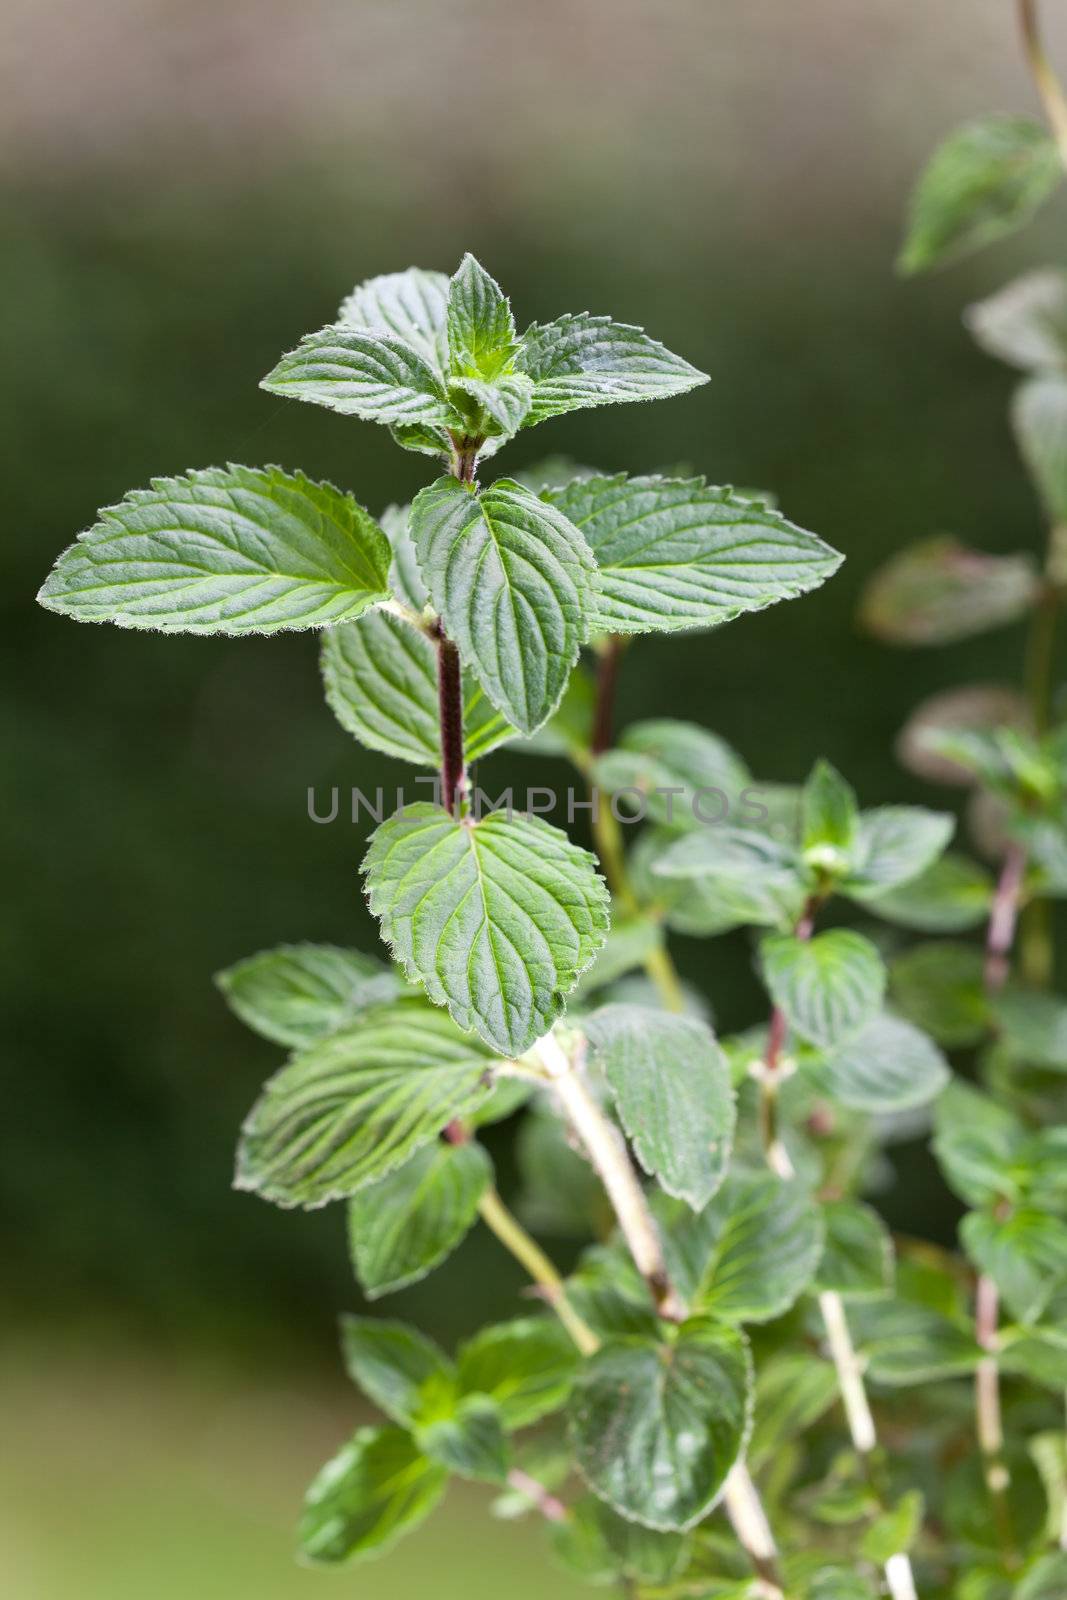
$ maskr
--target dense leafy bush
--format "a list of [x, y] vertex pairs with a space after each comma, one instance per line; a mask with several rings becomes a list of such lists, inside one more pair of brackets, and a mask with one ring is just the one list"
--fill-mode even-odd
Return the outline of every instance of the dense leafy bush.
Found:
[[[874, 1595], [1047, 1600], [1067, 1594], [1067, 1335], [1067, 1002], [1053, 996], [1050, 901], [1067, 893], [1067, 736], [1054, 690], [1053, 635], [1067, 568], [1067, 274], [1035, 272], [967, 313], [980, 345], [1026, 372], [1011, 414], [1051, 526], [1047, 559], [980, 553], [940, 537], [903, 552], [867, 589], [864, 621], [889, 644], [924, 648], [1029, 617], [1027, 687], [969, 685], [920, 706], [900, 738], [901, 759], [924, 777], [969, 789], [968, 822], [985, 865], [951, 848], [955, 816], [908, 805], [861, 806], [844, 776], [820, 759], [799, 789], [753, 776], [740, 755], [700, 725], [666, 718], [613, 731], [615, 681], [636, 636], [712, 628], [811, 590], [833, 574], [841, 557], [757, 492], [709, 486], [698, 477], [604, 475], [555, 463], [521, 480], [490, 476], [492, 459], [519, 431], [585, 406], [680, 396], [704, 376], [638, 329], [582, 313], [518, 334], [507, 298], [470, 255], [451, 278], [415, 269], [366, 282], [263, 381], [268, 390], [387, 425], [396, 442], [445, 468], [412, 502], [373, 517], [348, 494], [274, 467], [205, 469], [127, 495], [59, 559], [41, 602], [78, 619], [211, 634], [319, 628], [328, 704], [357, 740], [437, 775], [434, 793], [379, 817], [362, 869], [391, 959], [306, 943], [261, 953], [220, 975], [221, 989], [242, 1021], [292, 1052], [247, 1117], [236, 1183], [286, 1207], [346, 1203], [354, 1273], [372, 1302], [442, 1264], [480, 1218], [530, 1274], [533, 1304], [446, 1354], [414, 1328], [376, 1315], [343, 1320], [346, 1370], [385, 1420], [352, 1436], [310, 1487], [300, 1535], [305, 1555], [328, 1564], [377, 1553], [431, 1512], [452, 1474], [493, 1483], [500, 1516], [542, 1515], [559, 1558], [588, 1580], [640, 1596], [860, 1600]], [[950, 137], [919, 182], [902, 261], [909, 271], [946, 261], [1020, 224], [1061, 177], [1067, 118], [1024, 2], [1024, 32], [1055, 135], [1019, 118], [989, 118]], [[916, 1239], [892, 1239], [869, 1200], [889, 1178], [888, 1146], [930, 1128], [943, 1177], [966, 1206], [959, 1257]], [[702, 1000], [682, 987], [667, 948], [670, 931], [710, 939], [748, 929], [767, 1004], [747, 1033], [717, 1038]], [[570, 758], [576, 779], [566, 810], [591, 826], [598, 861], [539, 811], [479, 790], [474, 764], [505, 741]], [[503, 1204], [479, 1130], [516, 1117], [523, 1222]], [[525, 1224], [581, 1238], [578, 1266], [564, 1279]]]

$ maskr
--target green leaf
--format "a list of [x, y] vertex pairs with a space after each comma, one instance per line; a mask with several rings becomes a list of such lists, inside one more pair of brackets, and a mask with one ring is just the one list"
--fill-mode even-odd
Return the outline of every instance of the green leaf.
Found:
[[734, 921], [781, 927], [795, 922], [805, 901], [806, 887], [795, 852], [765, 834], [735, 826], [702, 827], [667, 845], [652, 862], [652, 877], [693, 882], [698, 890], [713, 889], [728, 926]]
[[321, 1471], [309, 1489], [299, 1531], [301, 1553], [311, 1561], [333, 1564], [381, 1554], [431, 1512], [447, 1486], [448, 1470], [425, 1457], [405, 1431], [389, 1428], [362, 1428]]
[[[322, 638], [321, 665], [327, 701], [341, 725], [366, 747], [424, 766], [440, 766], [440, 742], [436, 650], [424, 632], [390, 615], [373, 611], [356, 622], [325, 630]], [[490, 701], [471, 672], [463, 672], [465, 761], [471, 764], [516, 735], [516, 731]]]
[[151, 488], [128, 493], [121, 502], [100, 512], [100, 520], [62, 554], [37, 597], [42, 606], [85, 621], [112, 621], [121, 626], [175, 632], [242, 634], [318, 627], [356, 617], [387, 596], [389, 545], [380, 527], [354, 499], [330, 486], [272, 467], [257, 469], [231, 465], [152, 480]]
[[932, 941], [917, 946], [896, 958], [890, 965], [890, 992], [895, 1006], [905, 1017], [945, 1047], [962, 1048], [979, 1042], [988, 1028], [989, 1006], [984, 987], [982, 951], [975, 946], [944, 941]]
[[681, 1531], [698, 1522], [719, 1499], [728, 1473], [741, 1454], [748, 1425], [752, 1387], [751, 1363], [743, 1334], [701, 1316], [685, 1322], [667, 1343], [640, 1337], [610, 1341], [582, 1365], [576, 1380], [569, 1414], [578, 1467], [594, 1492], [624, 1517], [650, 1528]]
[[706, 375], [635, 327], [613, 322], [610, 318], [585, 313], [565, 316], [549, 324], [530, 326], [522, 337], [514, 365], [532, 379], [536, 390], [526, 426], [587, 406], [656, 399], [681, 394], [708, 380]]
[[516, 745], [517, 753], [560, 756], [577, 763], [585, 757], [590, 747], [597, 689], [592, 675], [579, 663], [572, 672], [564, 693], [553, 715], [533, 734]]
[[925, 1501], [920, 1491], [912, 1490], [902, 1496], [894, 1506], [877, 1517], [860, 1541], [860, 1553], [868, 1560], [877, 1565], [885, 1565], [895, 1554], [908, 1552], [916, 1541], [921, 1529]]
[[850, 1317], [867, 1362], [867, 1371], [873, 1380], [895, 1388], [940, 1381], [972, 1373], [984, 1354], [970, 1330], [931, 1308], [887, 1300], [853, 1308]]
[[254, 955], [215, 975], [215, 981], [230, 1008], [250, 1029], [279, 1044], [298, 1047], [307, 1046], [349, 1024], [369, 1006], [399, 995], [402, 986], [398, 977], [375, 958], [358, 951], [327, 945], [284, 945]]
[[261, 380], [260, 387], [270, 393], [323, 406], [339, 413], [388, 424], [418, 425], [423, 429], [462, 429], [463, 419], [449, 400], [442, 377], [416, 347], [396, 335], [338, 323], [308, 335]]
[[853, 1568], [826, 1565], [819, 1568], [813, 1576], [810, 1585], [805, 1591], [805, 1600], [876, 1600], [878, 1591], [867, 1578]]
[[815, 764], [805, 784], [801, 797], [801, 848], [807, 861], [824, 870], [836, 872], [847, 866], [850, 852], [854, 844], [859, 823], [859, 816], [854, 792], [836, 769], [823, 759]]
[[942, 692], [922, 701], [909, 718], [896, 742], [896, 753], [906, 769], [932, 782], [968, 786], [974, 781], [969, 769], [942, 755], [927, 743], [929, 735], [962, 730], [989, 730], [1007, 725], [1017, 729], [1027, 726], [1029, 713], [1024, 701], [1015, 690], [995, 684], [978, 684]]
[[696, 1019], [622, 1004], [603, 1007], [581, 1024], [592, 1048], [592, 1059], [605, 1073], [623, 1125], [641, 1165], [668, 1192], [700, 1210], [722, 1182], [729, 1158], [735, 1122], [735, 1105], [728, 1064], [711, 1031]]
[[687, 1541], [682, 1534], [652, 1531], [619, 1516], [595, 1497], [589, 1495], [573, 1504], [566, 1520], [554, 1526], [552, 1536], [554, 1553], [567, 1569], [587, 1583], [599, 1585], [619, 1584], [628, 1580], [652, 1585], [666, 1583], [680, 1571], [687, 1553]]
[[489, 1095], [495, 1056], [478, 1040], [459, 1031], [445, 1015], [415, 996], [373, 1008], [354, 1026], [334, 1034], [295, 1057], [270, 1080], [243, 1126], [234, 1186], [256, 1192], [284, 1207], [315, 1207], [352, 1194], [402, 1165], [417, 1149], [433, 1140], [450, 1120], [470, 1112]]
[[1067, 1070], [1067, 1001], [1045, 993], [1018, 988], [1010, 988], [995, 998], [992, 1004], [993, 1015], [999, 1032], [1012, 1051], [1031, 1065], [1062, 1072]]
[[496, 282], [468, 251], [450, 282], [447, 306], [447, 331], [452, 374], [478, 378], [494, 379], [514, 351], [516, 331], [508, 300]]
[[[1020, 1376], [1050, 1390], [1061, 1398], [1067, 1383], [1067, 1341], [1060, 1328], [1038, 1327], [1018, 1328], [1002, 1325], [998, 1335], [998, 1365], [1003, 1372]], [[1062, 1283], [1054, 1293], [1054, 1302], [1062, 1298]], [[1056, 1309], [1054, 1304], [1046, 1313], [1052, 1315]]]
[[936, 536], [907, 548], [884, 565], [867, 584], [861, 601], [860, 618], [864, 626], [883, 642], [903, 646], [934, 646], [960, 641], [1016, 620], [1028, 611], [1038, 594], [1038, 574], [1030, 555], [996, 556], [971, 549], [950, 536]]
[[732, 1323], [759, 1323], [772, 1320], [787, 1311], [812, 1281], [824, 1249], [823, 1216], [800, 1181], [783, 1182], [768, 1172], [745, 1173], [732, 1172], [708, 1206], [695, 1217], [688, 1211], [680, 1215], [664, 1207], [670, 1217], [664, 1241], [673, 1280], [698, 1309]]
[[447, 475], [420, 492], [413, 503], [411, 528], [422, 572], [447, 632], [495, 705], [524, 733], [533, 733], [551, 714], [561, 698], [586, 632], [586, 621], [595, 582], [595, 563], [584, 540], [564, 517], [514, 481], [504, 478], [477, 494]]
[[594, 782], [603, 791], [617, 796], [627, 790], [635, 791], [633, 810], [647, 809], [649, 817], [678, 833], [736, 816], [753, 781], [744, 763], [722, 739], [697, 725], [673, 719], [661, 718], [633, 723], [624, 730], [616, 746], [597, 759], [593, 771]]
[[1026, 273], [989, 297], [968, 307], [964, 314], [964, 322], [979, 345], [992, 356], [1028, 371], [1058, 370], [1067, 367], [1067, 275], [1057, 269], [1041, 269]]
[[838, 1380], [833, 1364], [805, 1350], [780, 1352], [762, 1363], [757, 1372], [754, 1427], [746, 1452], [746, 1461], [755, 1473], [784, 1446], [797, 1438], [818, 1421], [838, 1398]]
[[1024, 1325], [1036, 1321], [1042, 1314], [1053, 1292], [1067, 1277], [1067, 1222], [1032, 1209], [1019, 1209], [1004, 1219], [983, 1211], [970, 1212], [960, 1223], [960, 1237], [966, 1252], [979, 1269], [993, 1280], [1012, 1315]]
[[929, 1103], [943, 1090], [949, 1078], [949, 1068], [942, 1054], [929, 1037], [911, 1023], [886, 1013], [873, 1017], [859, 1032], [836, 1045], [803, 1070], [811, 1072], [827, 1095], [854, 1110], [878, 1114], [905, 1110]]
[[415, 1431], [416, 1442], [425, 1453], [463, 1477], [494, 1483], [501, 1483], [506, 1477], [509, 1459], [508, 1446], [499, 1411], [493, 1401], [484, 1395], [471, 1395], [443, 1404], [441, 1414], [421, 1423]]
[[552, 1317], [528, 1317], [484, 1328], [458, 1350], [457, 1365], [461, 1392], [488, 1395], [498, 1407], [504, 1429], [511, 1430], [527, 1427], [560, 1408], [567, 1399], [578, 1363], [578, 1354], [566, 1330]]
[[1067, 517], [1067, 376], [1050, 375], [1028, 379], [1017, 392], [1012, 402], [1012, 421], [1020, 449], [1050, 519], [1055, 523], [1062, 523]]
[[884, 806], [860, 813], [851, 868], [839, 885], [840, 892], [865, 904], [873, 901], [876, 911], [882, 894], [914, 879], [930, 867], [948, 843], [955, 829], [955, 820], [950, 814], [909, 806]]
[[782, 1009], [791, 1027], [806, 1039], [825, 1048], [857, 1034], [881, 1007], [886, 981], [885, 968], [873, 943], [853, 930], [835, 929], [805, 941], [792, 935], [773, 935], [763, 938], [760, 949], [764, 979], [775, 1005]]
[[474, 402], [468, 424], [477, 433], [484, 433], [493, 438], [513, 435], [520, 429], [529, 410], [533, 393], [533, 384], [524, 374], [506, 373], [492, 381], [474, 378], [454, 378], [449, 385], [450, 397], [458, 410], [470, 409], [469, 403]]
[[630, 477], [619, 475], [585, 478], [542, 493], [579, 529], [596, 556], [601, 581], [590, 626], [596, 631], [625, 634], [708, 628], [816, 588], [838, 568], [844, 558], [816, 536], [794, 525], [774, 510], [725, 488], [707, 486], [702, 478]]
[[439, 1348], [417, 1330], [397, 1321], [344, 1315], [341, 1320], [343, 1358], [349, 1377], [390, 1419], [407, 1428], [419, 1423], [429, 1404], [454, 1391], [455, 1370]]
[[894, 1263], [893, 1248], [887, 1228], [879, 1215], [871, 1207], [856, 1201], [824, 1202], [825, 1246], [815, 1279], [815, 1287], [818, 1292], [833, 1292], [847, 1299], [867, 1299], [881, 1296], [892, 1287]]
[[434, 1005], [446, 1005], [460, 1028], [474, 1029], [507, 1057], [519, 1056], [550, 1027], [563, 1010], [564, 998], [605, 940], [608, 924], [608, 894], [590, 855], [542, 819], [493, 812], [476, 822], [454, 818], [441, 807], [420, 801], [387, 819], [374, 832], [363, 864], [370, 908], [381, 919], [383, 936], [409, 977], [422, 983]]
[[367, 1297], [372, 1300], [421, 1280], [460, 1244], [477, 1217], [479, 1201], [492, 1180], [492, 1163], [482, 1147], [473, 1141], [458, 1145], [440, 1142], [420, 1149], [406, 1164], [378, 1181], [366, 1186], [350, 1201], [348, 1212], [349, 1246], [356, 1275]]
[[1012, 1600], [1060, 1600], [1067, 1591], [1067, 1554], [1057, 1552], [1041, 1556], [1018, 1583], [1012, 1593]]
[[369, 332], [395, 336], [412, 346], [443, 381], [448, 371], [449, 357], [446, 318], [450, 282], [447, 274], [410, 267], [406, 271], [378, 276], [362, 283], [342, 303], [338, 318], [340, 323]]
[[898, 264], [901, 272], [912, 273], [951, 262], [1021, 228], [1054, 190], [1062, 175], [1057, 147], [1045, 128], [1032, 120], [1016, 116], [997, 115], [971, 121], [954, 130], [937, 149], [922, 174], [912, 196], [907, 232]]
[[933, 1151], [949, 1186], [969, 1206], [983, 1206], [1003, 1199], [1013, 1203], [1021, 1197], [1020, 1175], [1016, 1170], [1016, 1159], [1025, 1142], [1025, 1131], [1015, 1116], [988, 1097], [956, 1079], [944, 1093], [936, 1106]]
[[611, 927], [605, 944], [593, 965], [582, 977], [575, 993], [575, 1002], [581, 1002], [643, 966], [647, 958], [664, 948], [663, 930], [659, 922], [647, 913], [619, 912], [613, 904]]
[[865, 900], [869, 910], [880, 918], [904, 927], [931, 933], [962, 932], [987, 920], [994, 885], [988, 872], [966, 857], [950, 852], [934, 862], [917, 876]]

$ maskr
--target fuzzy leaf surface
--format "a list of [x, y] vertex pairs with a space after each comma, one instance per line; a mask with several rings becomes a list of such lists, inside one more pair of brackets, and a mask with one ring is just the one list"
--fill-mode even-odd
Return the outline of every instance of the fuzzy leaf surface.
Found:
[[521, 1055], [561, 1014], [566, 996], [605, 940], [608, 926], [608, 894], [590, 855], [544, 821], [494, 812], [475, 822], [453, 818], [441, 807], [422, 801], [387, 819], [374, 833], [363, 865], [371, 911], [381, 919], [383, 936], [410, 977], [421, 983], [435, 1005], [446, 1005], [460, 1028], [475, 1030], [506, 1057]]
[[534, 324], [523, 334], [515, 361], [516, 368], [534, 380], [534, 397], [525, 425], [530, 426], [554, 416], [589, 406], [664, 398], [680, 394], [709, 380], [706, 375], [634, 326], [617, 323], [607, 317], [583, 313], [564, 316], [549, 324]]
[[416, 1150], [436, 1137], [451, 1119], [472, 1112], [489, 1094], [495, 1056], [479, 1040], [458, 1030], [448, 1017], [416, 996], [372, 1008], [353, 1026], [327, 1037], [295, 1057], [268, 1082], [244, 1124], [239, 1147], [235, 1187], [259, 1193], [282, 1206], [314, 1207], [352, 1194], [403, 1164]]
[[594, 552], [600, 572], [600, 588], [591, 622], [594, 631], [627, 634], [709, 628], [817, 587], [837, 569], [843, 558], [816, 536], [792, 524], [779, 513], [728, 488], [709, 487], [702, 479], [618, 476], [584, 478], [542, 495], [577, 526]]
[[442, 377], [420, 350], [397, 335], [339, 323], [305, 336], [295, 349], [284, 356], [259, 385], [272, 394], [316, 404], [336, 412], [386, 424], [446, 429], [462, 427], [463, 419], [449, 401]]
[[359, 1191], [348, 1204], [348, 1243], [356, 1275], [368, 1299], [375, 1299], [421, 1280], [459, 1245], [477, 1218], [479, 1201], [492, 1180], [492, 1163], [482, 1147], [473, 1141], [460, 1145], [438, 1142], [420, 1149], [406, 1164]]
[[319, 627], [358, 616], [386, 596], [390, 547], [380, 527], [354, 499], [332, 487], [274, 467], [256, 469], [232, 465], [153, 480], [151, 488], [128, 493], [121, 502], [100, 512], [100, 520], [62, 554], [37, 596], [42, 606], [84, 621], [112, 621], [120, 626], [174, 632], [239, 634]]
[[625, 1129], [643, 1168], [657, 1178], [663, 1189], [698, 1210], [705, 1205], [724, 1178], [733, 1136], [736, 1112], [728, 1064], [709, 1027], [693, 1018], [672, 1015], [635, 1005], [606, 1005], [581, 1024], [591, 1046], [591, 1059], [605, 1074]]
[[422, 573], [447, 632], [495, 705], [522, 733], [533, 733], [550, 715], [560, 701], [584, 638], [596, 580], [595, 563], [586, 543], [564, 516], [512, 480], [502, 479], [477, 494], [447, 475], [420, 492], [413, 503], [411, 528]]
[[583, 1365], [577, 1377], [570, 1407], [571, 1432], [580, 1470], [594, 1492], [622, 1516], [650, 1528], [681, 1531], [695, 1524], [719, 1499], [726, 1477], [742, 1451], [751, 1407], [752, 1382], [751, 1363], [742, 1333], [700, 1316], [684, 1323], [669, 1343], [638, 1337], [609, 1341]]

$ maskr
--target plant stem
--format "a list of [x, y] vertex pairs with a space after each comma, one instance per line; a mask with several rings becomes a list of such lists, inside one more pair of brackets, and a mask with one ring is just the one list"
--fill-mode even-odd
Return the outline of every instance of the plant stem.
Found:
[[[999, 1541], [1006, 1558], [1014, 1556], [1014, 1536], [1007, 1494], [1012, 1479], [1003, 1455], [999, 1371], [996, 1357], [999, 1308], [998, 1290], [992, 1279], [983, 1273], [978, 1276], [976, 1287], [975, 1320], [977, 1342], [987, 1354], [979, 1363], [975, 1379], [976, 1425]], [[1008, 979], [1026, 862], [1025, 848], [1013, 841], [1007, 849], [994, 895], [986, 935], [985, 986], [991, 996], [1000, 990]]]
[[508, 1471], [506, 1480], [509, 1486], [527, 1497], [548, 1521], [558, 1523], [568, 1521], [569, 1513], [567, 1507], [537, 1480], [519, 1468], [513, 1468]]
[[[842, 1298], [836, 1291], [825, 1291], [817, 1297], [852, 1442], [861, 1460], [867, 1480], [882, 1510], [888, 1509], [872, 1472], [871, 1458], [877, 1447], [877, 1434], [858, 1356], [853, 1343]], [[759, 1120], [763, 1150], [768, 1166], [780, 1178], [787, 1181], [795, 1176], [792, 1160], [778, 1133], [778, 1092], [784, 1077], [782, 1054], [788, 1035], [787, 1019], [779, 1007], [774, 1007], [769, 1021], [767, 1043], [762, 1061], [754, 1069], [760, 1088]], [[891, 1600], [917, 1600], [910, 1557], [902, 1550], [891, 1555], [883, 1565]], [[794, 929], [794, 936], [803, 942], [811, 938], [820, 899], [814, 895], [807, 903]]]
[[[601, 1111], [584, 1084], [578, 1069], [552, 1034], [542, 1037], [535, 1049], [605, 1189], [635, 1265], [647, 1283], [660, 1315], [667, 1321], [683, 1321], [687, 1311], [669, 1277], [658, 1231], [620, 1133]], [[777, 1570], [777, 1550], [759, 1495], [744, 1462], [738, 1462], [728, 1475], [723, 1494], [724, 1504], [736, 1534], [764, 1588], [765, 1600], [785, 1600]]]
[[457, 815], [466, 786], [464, 752], [462, 684], [460, 658], [456, 648], [439, 623], [435, 631], [437, 652], [442, 802], [451, 815]]
[[583, 1078], [554, 1035], [548, 1033], [539, 1042], [536, 1050], [573, 1128], [603, 1184], [634, 1262], [649, 1288], [658, 1311], [665, 1320], [680, 1322], [685, 1318], [685, 1307], [670, 1282], [659, 1233], [622, 1137], [615, 1125], [605, 1116], [587, 1088]]
[[1065, 167], [1067, 167], [1067, 99], [1049, 60], [1040, 35], [1037, 0], [1018, 0], [1018, 13], [1025, 54], [1050, 127]]
[[596, 851], [613, 897], [624, 911], [634, 915], [640, 908], [627, 876], [620, 824], [611, 808], [610, 797], [602, 796], [594, 787], [593, 798], [594, 806], [592, 828]]
[[1015, 935], [1026, 864], [1026, 850], [1020, 844], [1012, 842], [1006, 851], [993, 899], [987, 930], [985, 968], [985, 985], [988, 993], [996, 993], [1005, 983], [1010, 971], [1010, 958]]
[[549, 1258], [504, 1204], [495, 1188], [489, 1187], [479, 1203], [479, 1212], [484, 1222], [536, 1283], [544, 1300], [550, 1305], [583, 1355], [591, 1354], [600, 1346], [597, 1337], [575, 1310], [568, 1300], [563, 1279]]
[[976, 1338], [979, 1345], [989, 1353], [977, 1365], [975, 1383], [977, 1432], [984, 1463], [984, 1474], [992, 1505], [999, 1544], [1008, 1564], [1016, 1564], [1014, 1532], [1010, 1506], [1007, 1496], [1011, 1481], [1003, 1453], [999, 1374], [996, 1354], [999, 1301], [996, 1285], [986, 1274], [978, 1277], [976, 1296]]
[[594, 757], [602, 754], [610, 748], [613, 742], [614, 708], [620, 660], [626, 642], [620, 635], [612, 634], [607, 636], [600, 651], [597, 665], [596, 688], [590, 748], [590, 752]]

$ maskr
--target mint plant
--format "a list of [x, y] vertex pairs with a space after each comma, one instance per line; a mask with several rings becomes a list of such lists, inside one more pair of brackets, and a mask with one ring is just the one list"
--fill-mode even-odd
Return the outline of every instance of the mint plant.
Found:
[[[408, 1325], [376, 1314], [342, 1321], [344, 1366], [382, 1421], [358, 1428], [310, 1486], [298, 1537], [305, 1558], [330, 1565], [379, 1554], [433, 1511], [453, 1475], [491, 1484], [496, 1515], [542, 1519], [557, 1557], [582, 1578], [648, 1600], [915, 1600], [1046, 1600], [1062, 1591], [1067, 1454], [1055, 1400], [1067, 1383], [1057, 1312], [1067, 1281], [1067, 1190], [1057, 1176], [1067, 1005], [1010, 981], [1016, 910], [1054, 891], [1067, 837], [1065, 745], [1048, 718], [1038, 730], [924, 722], [908, 746], [982, 787], [984, 827], [1006, 843], [1000, 882], [950, 846], [954, 817], [918, 806], [862, 807], [842, 774], [817, 760], [803, 786], [758, 781], [740, 755], [703, 726], [664, 717], [615, 731], [615, 690], [639, 636], [711, 629], [821, 585], [842, 557], [759, 494], [681, 477], [610, 475], [553, 464], [520, 478], [492, 477], [494, 456], [522, 430], [587, 405], [678, 397], [705, 377], [638, 329], [582, 313], [519, 334], [504, 292], [470, 255], [452, 277], [414, 269], [365, 282], [263, 380], [265, 389], [386, 425], [399, 446], [434, 459], [438, 475], [412, 501], [374, 517], [345, 492], [272, 467], [197, 470], [126, 496], [62, 555], [39, 597], [53, 611], [124, 626], [221, 633], [319, 629], [326, 700], [349, 734], [434, 778], [434, 792], [380, 818], [362, 867], [390, 959], [326, 945], [288, 945], [236, 963], [217, 982], [238, 1018], [290, 1053], [248, 1114], [238, 1148], [236, 1185], [287, 1208], [344, 1202], [353, 1271], [372, 1304], [438, 1269], [480, 1221], [530, 1276], [530, 1301], [448, 1353]], [[973, 560], [952, 547], [879, 581], [867, 609], [887, 636], [895, 616], [916, 640], [960, 635], [1035, 606], [1046, 631], [1055, 608], [1026, 561]], [[973, 140], [917, 211], [921, 259], [993, 236], [988, 217], [1033, 207], [1045, 169], [1030, 137], [1023, 166], [989, 140], [991, 175], [979, 182]], [[976, 1317], [967, 1262], [920, 1241], [893, 1240], [867, 1197], [887, 1181], [886, 1147], [930, 1125], [939, 1161], [968, 1205], [962, 1245], [978, 1269]], [[752, 1029], [721, 1038], [672, 963], [670, 933], [749, 938], [766, 999]], [[571, 760], [596, 855], [529, 807], [492, 802], [475, 779], [475, 765], [502, 744]], [[512, 1117], [522, 1186], [512, 1208], [500, 1195], [481, 1130]], [[1041, 354], [1042, 383], [1061, 370], [1053, 319], [1025, 315], [996, 337]], [[944, 1050], [980, 1044], [983, 1091], [952, 1074]], [[577, 1239], [577, 1263], [564, 1275], [535, 1233]], [[907, 948], [904, 930], [958, 936]], [[957, 937], [988, 920], [986, 949]], [[1047, 968], [1047, 928], [1026, 935]]]

